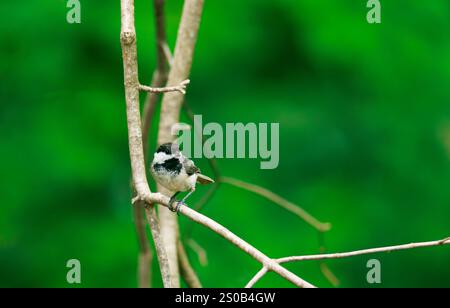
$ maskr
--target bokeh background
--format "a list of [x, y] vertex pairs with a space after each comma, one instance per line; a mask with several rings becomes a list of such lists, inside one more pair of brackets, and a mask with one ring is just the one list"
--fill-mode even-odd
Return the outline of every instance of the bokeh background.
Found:
[[[280, 122], [280, 164], [276, 170], [259, 170], [259, 160], [222, 159], [218, 161], [222, 173], [269, 188], [301, 206], [319, 219], [334, 224], [324, 238], [328, 251], [343, 251], [417, 241], [436, 240], [450, 235], [450, 85], [450, 4], [447, 0], [421, 1], [382, 1], [382, 25], [369, 25], [366, 21], [366, 1], [300, 0], [271, 1], [267, 0], [207, 0], [187, 98], [195, 113], [202, 114], [205, 122]], [[82, 1], [81, 24], [67, 24], [66, 19], [66, 1], [31, 1], [2, 1], [0, 25], [0, 150], [0, 287], [73, 287], [66, 282], [66, 260], [76, 258], [82, 263], [82, 287], [135, 287], [138, 248], [130, 205], [129, 164], [120, 42], [120, 1]], [[317, 253], [319, 249], [316, 231], [296, 217], [263, 198], [224, 184], [203, 211], [272, 257]], [[366, 262], [373, 256], [382, 262], [382, 287], [450, 287], [450, 250], [447, 246], [416, 250], [326, 262], [344, 287], [376, 287], [366, 282]], [[212, 232], [197, 226], [191, 235], [208, 253], [208, 266], [201, 266], [192, 250], [187, 251], [205, 287], [243, 287], [261, 266], [252, 259]], [[155, 63], [155, 45], [152, 0], [135, 0], [140, 76], [142, 83], [149, 83]], [[331, 287], [316, 262], [286, 265], [292, 271], [321, 287]], [[174, 47], [182, 0], [168, 0], [166, 12], [169, 41]], [[263, 287], [292, 287], [289, 283], [271, 273], [256, 286]], [[191, 200], [191, 204], [200, 199], [207, 189], [201, 186]], [[153, 285], [161, 286], [158, 268], [154, 265]], [[181, 229], [185, 231], [190, 222], [180, 217]], [[197, 161], [201, 168], [209, 173], [207, 161]]]

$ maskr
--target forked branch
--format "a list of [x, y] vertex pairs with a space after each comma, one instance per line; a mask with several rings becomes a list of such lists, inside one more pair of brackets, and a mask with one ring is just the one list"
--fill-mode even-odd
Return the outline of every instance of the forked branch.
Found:
[[[350, 252], [340, 253], [320, 254], [316, 255], [294, 256], [281, 258], [273, 260], [279, 264], [290, 262], [316, 260], [335, 259], [346, 258], [361, 255], [395, 251], [413, 249], [417, 248], [426, 247], [446, 245], [450, 244], [450, 237], [449, 237], [442, 240], [414, 243], [376, 248], [367, 249], [354, 251]], [[254, 286], [270, 269], [264, 266], [249, 282], [246, 286], [246, 288], [250, 288]]]

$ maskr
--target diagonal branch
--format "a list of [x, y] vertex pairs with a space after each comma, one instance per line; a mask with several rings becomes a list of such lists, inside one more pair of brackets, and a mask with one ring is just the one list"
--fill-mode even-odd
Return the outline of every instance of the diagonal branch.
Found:
[[246, 190], [262, 196], [301, 218], [310, 225], [319, 231], [323, 232], [328, 231], [331, 227], [331, 223], [324, 223], [319, 221], [314, 217], [303, 209], [271, 191], [262, 187], [249, 183], [236, 179], [228, 177], [221, 177], [220, 182], [224, 183]]
[[197, 256], [199, 263], [204, 267], [208, 265], [208, 258], [206, 250], [201, 246], [194, 240], [192, 238], [188, 238], [186, 241], [187, 244], [193, 251]]
[[[342, 253], [320, 254], [316, 255], [296, 256], [286, 257], [273, 260], [279, 264], [290, 262], [302, 261], [315, 260], [336, 259], [376, 253], [397, 251], [402, 250], [406, 250], [425, 247], [448, 245], [450, 244], [450, 237], [441, 240], [415, 243], [377, 248], [368, 249]], [[250, 288], [254, 286], [269, 270], [265, 265], [249, 282], [246, 286], [246, 288]]]
[[[324, 259], [319, 262], [319, 267], [321, 272], [326, 279], [333, 285], [331, 286], [338, 287], [340, 283], [340, 281], [339, 280], [330, 268], [326, 263]], [[325, 243], [325, 232], [317, 231], [318, 235], [319, 253], [323, 254], [327, 252], [327, 249]]]
[[252, 288], [265, 274], [269, 271], [267, 267], [262, 267], [262, 269], [249, 281], [245, 287], [246, 288]]
[[[314, 288], [314, 286], [283, 267], [277, 262], [266, 255], [236, 235], [226, 228], [210, 218], [180, 203], [179, 214], [183, 215], [195, 222], [206, 227], [224, 238], [237, 247], [242, 250], [264, 266], [265, 268], [278, 274], [282, 277], [299, 287], [310, 288]], [[143, 196], [139, 201], [144, 201], [148, 204], [152, 204], [156, 203], [168, 208], [170, 198], [160, 193], [151, 193], [153, 194]]]
[[179, 239], [178, 244], [178, 258], [180, 267], [180, 271], [181, 275], [188, 286], [188, 287], [193, 288], [201, 288], [202, 286], [200, 281], [196, 273], [192, 267], [189, 261], [189, 259], [183, 244]]
[[[205, 154], [208, 158], [207, 160], [213, 173], [214, 177], [217, 181], [219, 180], [221, 176], [216, 159], [207, 151]], [[185, 100], [183, 104], [183, 109], [185, 113], [191, 122], [193, 125], [194, 123], [194, 117], [195, 115], [189, 103]], [[203, 146], [205, 141], [204, 140], [202, 136], [202, 130], [198, 128], [195, 124], [193, 128], [197, 128], [194, 132], [199, 138], [202, 142], [202, 146]], [[194, 207], [196, 210], [200, 211], [201, 207], [199, 203], [198, 205]], [[205, 204], [207, 201], [209, 200], [205, 200]], [[217, 184], [216, 187], [217, 189]]]

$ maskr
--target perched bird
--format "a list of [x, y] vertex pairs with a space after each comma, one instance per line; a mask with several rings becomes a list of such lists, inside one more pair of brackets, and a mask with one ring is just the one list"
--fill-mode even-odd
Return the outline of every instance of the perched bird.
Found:
[[[169, 209], [175, 212], [178, 212], [179, 208], [185, 201], [195, 190], [197, 182], [201, 184], [207, 184], [214, 183], [214, 180], [200, 173], [200, 169], [195, 166], [194, 162], [183, 155], [179, 148], [178, 144], [174, 143], [165, 143], [158, 148], [154, 156], [151, 166], [151, 173], [155, 181], [167, 189], [175, 193], [171, 198], [169, 204]], [[173, 204], [176, 200], [176, 196], [181, 192], [187, 192], [185, 191], [190, 191], [181, 201], [177, 202], [176, 210], [173, 208]]]

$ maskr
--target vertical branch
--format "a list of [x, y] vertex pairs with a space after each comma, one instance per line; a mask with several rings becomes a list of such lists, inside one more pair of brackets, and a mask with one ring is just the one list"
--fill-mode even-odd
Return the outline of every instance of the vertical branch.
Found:
[[[154, 0], [154, 10], [156, 34], [156, 68], [152, 77], [151, 87], [158, 88], [162, 87], [166, 84], [168, 75], [168, 60], [165, 51], [167, 47], [165, 20], [164, 12], [165, 0]], [[161, 94], [148, 92], [143, 110], [143, 122], [142, 126], [144, 146], [144, 151], [148, 152], [148, 139], [152, 120], [156, 105]]]
[[139, 246], [138, 265], [137, 275], [138, 281], [138, 286], [141, 288], [151, 288], [151, 266], [153, 258], [152, 252], [147, 238], [146, 231], [146, 225], [144, 220], [143, 211], [142, 207], [138, 206], [134, 206], [133, 209], [134, 215], [134, 219], [135, 227], [138, 239]]
[[[204, 0], [185, 0], [180, 26], [179, 27], [173, 62], [168, 79], [168, 84], [179, 84], [183, 81], [188, 79], [192, 64], [194, 51], [198, 33]], [[174, 93], [166, 93], [163, 98], [158, 141], [160, 143], [173, 141], [173, 137], [171, 131], [172, 126], [179, 121], [180, 111], [184, 97], [181, 93], [172, 92]]]
[[132, 174], [133, 183], [138, 196], [150, 195], [150, 191], [147, 182], [144, 159], [141, 124], [139, 105], [139, 88], [136, 41], [136, 34], [134, 24], [134, 0], [121, 0], [122, 10], [121, 16], [122, 20], [121, 35], [121, 41], [124, 71], [124, 80], [126, 104], [128, 134]]
[[[331, 270], [326, 263], [322, 260], [323, 261], [319, 261], [319, 266], [321, 271], [324, 276], [334, 287], [338, 287], [340, 283], [339, 279], [336, 276]], [[325, 243], [324, 232], [322, 231], [318, 231], [318, 235], [319, 251], [322, 254], [326, 253], [326, 247]]]
[[[121, 32], [120, 37], [124, 69], [124, 81], [127, 119], [128, 135], [133, 184], [136, 192], [135, 206], [140, 206], [144, 204], [143, 200], [151, 194], [148, 184], [146, 176], [141, 124], [139, 105], [139, 84], [137, 59], [136, 36], [134, 21], [134, 0], [121, 0]], [[156, 218], [156, 214], [153, 207], [148, 207], [146, 210], [153, 237], [160, 266], [164, 287], [170, 287], [173, 285], [169, 278], [170, 268], [168, 267], [167, 256], [162, 243], [160, 239], [158, 222]]]
[[[188, 79], [190, 73], [203, 7], [204, 0], [185, 0], [183, 10], [181, 21], [179, 28], [178, 33], [173, 62], [168, 79], [168, 84], [179, 84], [184, 80]], [[177, 247], [178, 235], [178, 225], [177, 216], [165, 207], [161, 206], [159, 211], [163, 240], [169, 260], [169, 264], [171, 271], [171, 279], [175, 284], [175, 286], [179, 286], [179, 276]], [[171, 129], [173, 125], [179, 122], [180, 111], [184, 98], [182, 94], [173, 92], [174, 93], [166, 93], [163, 98], [161, 112], [159, 127], [158, 144], [174, 141], [174, 137], [171, 133]], [[170, 195], [174, 193], [166, 190], [162, 187], [158, 185], [158, 190], [166, 195]]]
[[[164, 52], [164, 47], [166, 43], [166, 37], [164, 11], [165, 0], [154, 0], [154, 9], [156, 33], [157, 61], [157, 65], [152, 78], [151, 87], [158, 88], [164, 86], [167, 80], [167, 71], [168, 67]], [[144, 221], [143, 211], [140, 206], [133, 207], [136, 231], [139, 241], [138, 274], [138, 279], [139, 287], [143, 288], [147, 288], [151, 286], [151, 271], [152, 255], [146, 234], [146, 225]], [[148, 92], [143, 110], [142, 121], [142, 134], [144, 154], [144, 158], [148, 158], [149, 147], [148, 143], [152, 120], [157, 102], [160, 96], [158, 93]]]
[[161, 270], [161, 274], [164, 287], [169, 288], [176, 286], [173, 281], [171, 281], [169, 261], [162, 241], [160, 229], [156, 211], [154, 205], [146, 208], [147, 219], [149, 223], [154, 242], [155, 244], [158, 257], [159, 266]]

